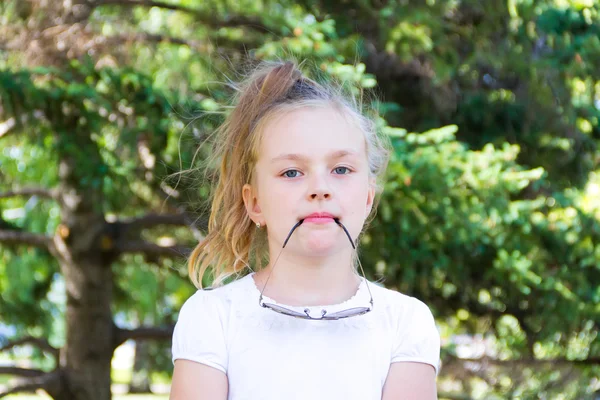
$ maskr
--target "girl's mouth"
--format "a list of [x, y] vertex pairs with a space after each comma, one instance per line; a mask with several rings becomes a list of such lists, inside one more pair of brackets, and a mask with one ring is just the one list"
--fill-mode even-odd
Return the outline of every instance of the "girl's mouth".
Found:
[[304, 220], [304, 222], [308, 222], [318, 224], [325, 224], [334, 222], [334, 221], [333, 217], [306, 217]]
[[318, 224], [325, 224], [333, 222], [337, 222], [338, 219], [332, 214], [327, 212], [316, 212], [311, 214], [304, 217], [302, 221], [307, 222]]

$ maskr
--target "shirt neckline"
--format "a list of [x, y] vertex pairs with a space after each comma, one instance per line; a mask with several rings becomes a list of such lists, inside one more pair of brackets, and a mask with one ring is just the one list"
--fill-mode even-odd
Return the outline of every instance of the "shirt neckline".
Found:
[[[365, 282], [365, 278], [361, 277], [361, 281], [355, 293], [348, 299], [340, 303], [334, 304], [317, 305], [307, 306], [294, 306], [279, 302], [263, 294], [263, 301], [281, 306], [292, 309], [297, 309], [302, 310], [306, 308], [313, 309], [326, 309], [331, 310], [342, 309], [352, 303], [356, 303], [362, 295], [366, 291]], [[257, 302], [261, 293], [253, 277], [256, 272], [252, 272], [243, 279], [247, 279], [252, 295], [256, 297]], [[364, 302], [367, 303], [368, 299]]]

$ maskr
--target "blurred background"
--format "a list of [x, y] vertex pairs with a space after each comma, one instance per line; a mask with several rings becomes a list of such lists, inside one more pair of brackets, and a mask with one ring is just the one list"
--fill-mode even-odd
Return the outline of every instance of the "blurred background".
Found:
[[170, 350], [172, 329], [182, 302], [196, 290], [187, 279], [185, 256], [206, 231], [208, 216], [208, 182], [200, 180], [199, 164], [207, 155], [197, 145], [221, 123], [232, 89], [226, 85], [239, 79], [242, 69], [258, 60], [294, 57], [304, 61], [307, 74], [341, 80], [357, 93], [361, 87], [378, 97], [379, 125], [395, 146], [376, 218], [362, 241], [361, 260], [369, 278], [424, 301], [432, 310], [442, 337], [442, 365], [438, 381], [439, 399], [600, 399], [600, 19], [600, 4], [593, 0], [317, 0], [295, 1], [245, 0], [0, 0], [0, 392], [11, 399], [86, 399], [166, 399], [172, 372]]

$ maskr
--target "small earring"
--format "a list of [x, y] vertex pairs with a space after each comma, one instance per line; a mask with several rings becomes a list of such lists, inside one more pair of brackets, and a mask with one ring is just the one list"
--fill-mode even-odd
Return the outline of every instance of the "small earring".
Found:
[[260, 222], [257, 222], [256, 225], [259, 230], [261, 226]]

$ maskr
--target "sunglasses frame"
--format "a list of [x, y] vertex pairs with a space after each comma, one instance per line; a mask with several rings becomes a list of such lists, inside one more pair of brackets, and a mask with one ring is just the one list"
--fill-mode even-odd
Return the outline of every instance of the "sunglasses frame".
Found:
[[[320, 317], [312, 317], [310, 314], [310, 309], [306, 308], [303, 310], [304, 314], [298, 311], [292, 310], [277, 304], [267, 303], [263, 301], [263, 294], [275, 265], [295, 229], [305, 221], [302, 219], [293, 227], [287, 237], [268, 277], [266, 282], [261, 291], [259, 299], [259, 304], [261, 307], [269, 309], [280, 314], [290, 316], [296, 318], [310, 320], [337, 320], [362, 315], [372, 311], [374, 304], [372, 295], [360, 261], [357, 257], [357, 259], [363, 276], [362, 277], [369, 292], [370, 298], [370, 307], [355, 307], [338, 311], [328, 315], [326, 310], [322, 309]], [[354, 250], [356, 250], [356, 247], [349, 233], [343, 224], [336, 218], [333, 219], [345, 232]], [[352, 310], [357, 310], [347, 315], [342, 314]]]
[[[287, 309], [286, 307], [264, 302], [260, 303], [262, 307], [267, 308], [278, 313], [300, 319], [315, 320], [337, 320], [362, 315], [371, 311], [373, 307], [372, 299], [371, 302], [371, 307], [356, 307], [338, 311], [328, 315], [326, 310], [321, 310], [321, 317], [311, 317], [309, 308], [304, 308], [304, 314], [298, 312], [294, 310]], [[353, 310], [357, 310], [356, 311], [346, 315], [336, 315]]]

